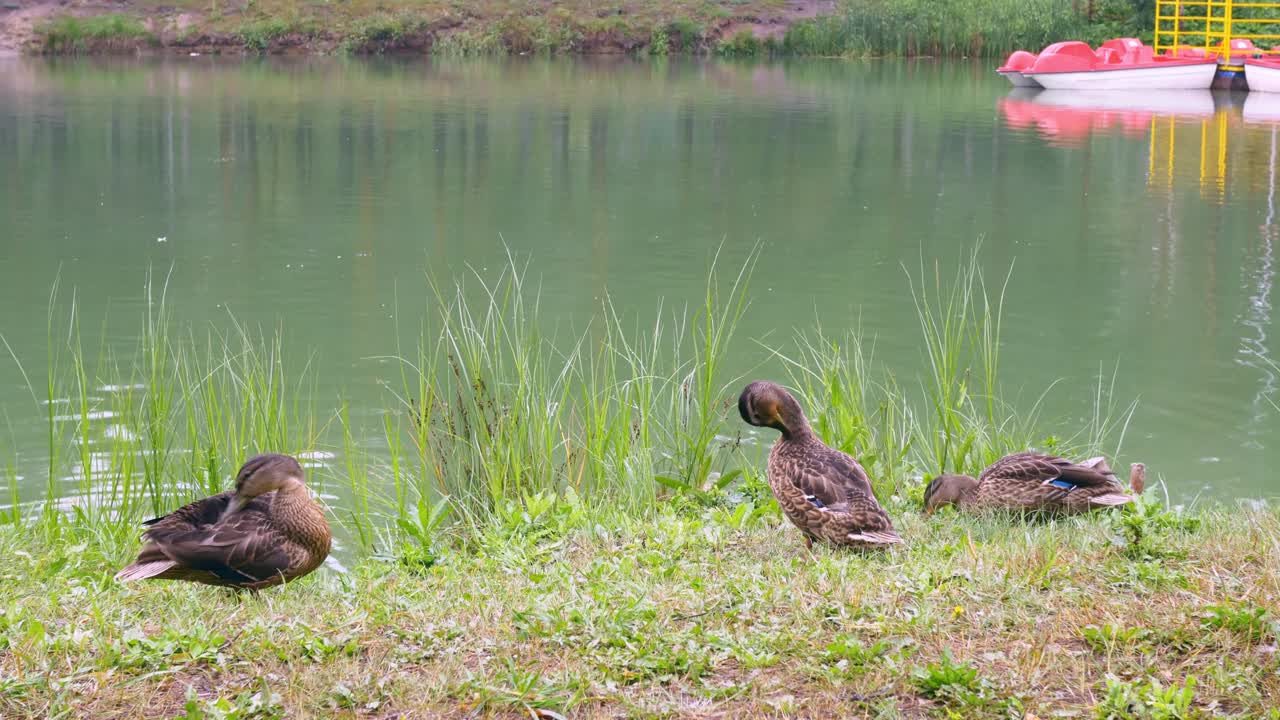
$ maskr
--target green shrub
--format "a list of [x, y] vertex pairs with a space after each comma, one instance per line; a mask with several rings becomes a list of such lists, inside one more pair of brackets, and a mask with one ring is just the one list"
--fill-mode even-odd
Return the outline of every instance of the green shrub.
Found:
[[244, 24], [237, 30], [236, 35], [246, 49], [255, 52], [265, 52], [273, 41], [289, 33], [292, 29], [289, 23], [281, 19], [269, 19]]
[[669, 39], [671, 49], [683, 52], [692, 52], [698, 49], [704, 41], [704, 28], [694, 21], [687, 18], [678, 18], [667, 24], [666, 33]]
[[717, 52], [722, 55], [743, 57], [756, 56], [763, 53], [765, 46], [750, 29], [743, 29], [727, 40], [721, 42], [717, 48]]
[[669, 54], [671, 47], [671, 39], [667, 28], [666, 26], [654, 28], [650, 37], [648, 48], [651, 55], [661, 56], [665, 56]]
[[428, 28], [425, 19], [405, 13], [394, 14], [376, 13], [356, 22], [350, 33], [342, 42], [342, 49], [348, 52], [373, 53], [380, 53], [403, 46], [409, 38], [423, 32]]
[[48, 53], [68, 54], [113, 47], [132, 48], [141, 40], [155, 40], [137, 18], [118, 14], [86, 17], [58, 16], [37, 27], [36, 34], [44, 51]]
[[1095, 709], [1095, 717], [1099, 720], [1190, 720], [1204, 716], [1192, 706], [1195, 696], [1196, 678], [1187, 676], [1185, 684], [1180, 685], [1175, 683], [1165, 687], [1156, 679], [1144, 682], [1123, 682], [1109, 677], [1107, 681], [1107, 694]]

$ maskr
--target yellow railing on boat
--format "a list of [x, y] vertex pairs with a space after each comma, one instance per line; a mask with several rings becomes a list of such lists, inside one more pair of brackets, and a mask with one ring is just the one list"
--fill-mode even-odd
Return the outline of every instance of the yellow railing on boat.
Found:
[[1234, 39], [1249, 39], [1259, 52], [1280, 54], [1280, 2], [1237, 2], [1233, 0], [1156, 0], [1154, 48], [1157, 52], [1174, 51], [1178, 48], [1195, 48], [1208, 52], [1222, 53]]

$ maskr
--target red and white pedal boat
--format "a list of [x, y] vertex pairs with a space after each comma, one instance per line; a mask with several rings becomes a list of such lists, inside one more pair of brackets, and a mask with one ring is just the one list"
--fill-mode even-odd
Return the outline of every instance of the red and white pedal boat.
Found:
[[1216, 57], [1195, 49], [1181, 49], [1173, 55], [1155, 55], [1152, 48], [1133, 38], [1121, 38], [1108, 41], [1095, 52], [1084, 42], [1068, 41], [1052, 44], [1039, 54], [1031, 67], [1021, 71], [1022, 75], [1049, 89], [1084, 90], [1157, 90], [1207, 89], [1211, 87], [1218, 67]]
[[1258, 58], [1246, 58], [1244, 62], [1246, 82], [1251, 93], [1255, 91], [1273, 93], [1280, 93], [1280, 57], [1260, 57]]

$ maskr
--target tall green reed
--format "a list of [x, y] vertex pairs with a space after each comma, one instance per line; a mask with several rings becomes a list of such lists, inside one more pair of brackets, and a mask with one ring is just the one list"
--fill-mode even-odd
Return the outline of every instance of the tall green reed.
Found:
[[409, 439], [407, 458], [397, 458], [394, 491], [397, 512], [410, 512], [424, 497], [448, 496], [460, 515], [481, 522], [509, 502], [572, 490], [576, 495], [639, 512], [650, 507], [665, 487], [698, 490], [716, 473], [726, 471], [731, 444], [717, 438], [733, 398], [725, 363], [733, 336], [746, 305], [746, 287], [753, 260], [747, 263], [722, 292], [713, 264], [702, 306], [693, 312], [658, 313], [650, 330], [637, 334], [607, 296], [586, 330], [566, 340], [545, 334], [536, 292], [527, 287], [526, 272], [513, 262], [495, 281], [474, 277], [447, 290], [437, 285], [433, 294], [434, 316], [418, 330], [420, 338], [412, 357], [398, 356], [403, 372], [393, 402], [408, 420], [400, 428], [388, 426], [389, 439], [402, 429]]
[[[283, 336], [253, 332], [233, 322], [232, 335], [179, 333], [166, 298], [167, 281], [148, 275], [142, 329], [135, 352], [122, 356], [108, 351], [106, 326], [96, 352], [85, 349], [76, 294], [63, 304], [56, 281], [49, 299], [43, 402], [36, 400], [34, 380], [22, 370], [45, 429], [44, 501], [25, 504], [15, 501], [9, 515], [14, 522], [24, 520], [25, 509], [38, 509], [37, 527], [58, 533], [68, 517], [81, 526], [115, 538], [129, 537], [137, 520], [170, 510], [177, 504], [224, 489], [225, 481], [247, 454], [270, 450], [298, 452], [315, 447], [322, 432], [315, 422], [313, 374], [305, 368], [297, 374], [285, 369]], [[13, 360], [21, 368], [21, 356], [5, 341]]]
[[913, 474], [911, 452], [915, 443], [915, 415], [893, 376], [874, 367], [874, 349], [857, 326], [835, 336], [818, 327], [798, 334], [793, 351], [773, 350], [774, 355], [783, 362], [792, 385], [800, 392], [816, 432], [830, 445], [856, 457], [868, 472], [876, 494], [881, 497], [904, 494]]
[[1078, 7], [1055, 0], [848, 0], [844, 0], [834, 14], [798, 23], [791, 27], [783, 41], [783, 49], [792, 54], [824, 55], [961, 56], [1000, 56], [1017, 49], [1037, 50], [1055, 41], [1084, 38], [1089, 29], [1088, 19]]
[[[1005, 294], [1012, 267], [997, 287], [988, 285], [981, 267], [977, 249], [945, 276], [938, 264], [928, 269], [922, 262], [915, 273], [905, 270], [919, 325], [918, 347], [924, 367], [917, 379], [918, 393], [874, 362], [874, 347], [858, 327], [834, 333], [821, 328], [799, 332], [792, 346], [770, 350], [783, 365], [793, 386], [800, 392], [818, 434], [830, 444], [857, 457], [868, 471], [878, 497], [917, 495], [922, 490], [921, 479], [949, 471], [975, 473], [1001, 456], [1034, 446], [1047, 398], [1058, 383], [1052, 382], [1029, 404], [1014, 401], [1000, 383], [999, 359]], [[1047, 450], [1069, 453], [1109, 450], [1117, 453], [1137, 404], [1118, 405], [1115, 373], [1109, 379], [1100, 373], [1092, 393], [1092, 407], [1087, 421], [1064, 436], [1041, 438]]]

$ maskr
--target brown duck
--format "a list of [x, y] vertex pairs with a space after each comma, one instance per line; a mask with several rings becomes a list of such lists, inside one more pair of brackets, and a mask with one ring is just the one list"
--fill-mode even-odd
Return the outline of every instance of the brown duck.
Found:
[[238, 472], [235, 489], [188, 504], [171, 513], [145, 522], [144, 543], [136, 561], [116, 574], [117, 580], [162, 579], [182, 580], [256, 591], [309, 574], [325, 560], [331, 548], [331, 532], [321, 506], [311, 497], [303, 481], [304, 472], [295, 458], [278, 454], [262, 454], [249, 459]]
[[746, 386], [739, 399], [739, 411], [744, 421], [757, 427], [770, 427], [781, 432], [781, 436], [771, 449], [768, 465], [768, 477], [771, 488], [788, 519], [802, 531], [809, 547], [816, 538], [838, 545], [872, 548], [902, 543], [888, 516], [876, 500], [866, 473], [853, 457], [824, 445], [812, 430], [798, 402], [778, 384], [758, 380]]
[[[1098, 457], [1078, 463], [1060, 457], [1032, 452], [1022, 452], [1002, 458], [983, 471], [977, 479], [964, 475], [946, 474], [935, 478], [925, 490], [924, 510], [929, 515], [942, 506], [953, 505], [964, 511], [1008, 510], [1042, 514], [1075, 514], [1129, 503], [1134, 495], [1127, 494], [1104, 458]], [[1131, 469], [1130, 483], [1135, 492], [1141, 493], [1145, 466], [1136, 462]]]

